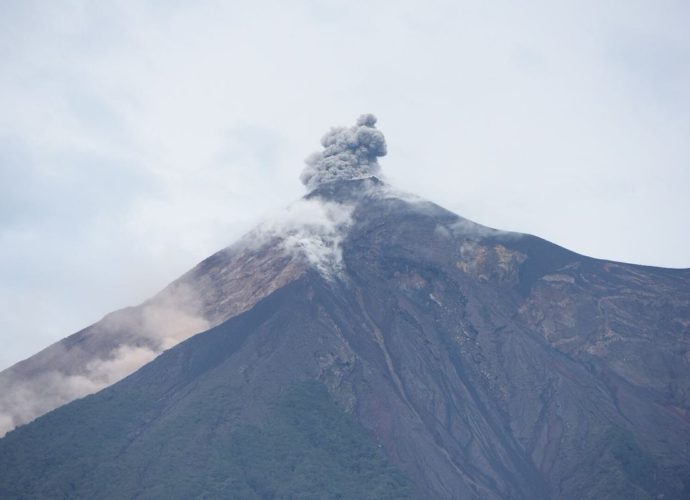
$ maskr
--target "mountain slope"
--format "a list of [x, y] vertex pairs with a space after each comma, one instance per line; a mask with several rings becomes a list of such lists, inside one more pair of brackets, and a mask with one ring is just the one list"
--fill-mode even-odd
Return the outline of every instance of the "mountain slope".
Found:
[[[499, 231], [478, 225], [423, 200], [397, 192], [376, 178], [387, 147], [372, 115], [363, 115], [353, 127], [334, 128], [322, 138], [323, 151], [309, 157], [302, 179], [311, 192], [282, 216], [250, 233], [240, 243], [210, 258], [145, 305], [115, 315], [12, 369], [10, 390], [28, 380], [36, 388], [53, 366], [79, 376], [107, 373], [124, 349], [144, 349], [151, 356], [170, 348], [131, 375], [93, 395], [72, 402], [8, 433], [0, 442], [0, 498], [364, 498], [515, 499], [688, 498], [690, 490], [690, 270], [670, 270], [603, 261], [579, 255], [533, 236]], [[123, 376], [149, 360], [137, 357], [118, 373]]]
[[[244, 314], [168, 352], [119, 384], [39, 418], [35, 423], [11, 433], [3, 441], [7, 447], [0, 454], [3, 473], [0, 494], [4, 499], [19, 496], [50, 498], [65, 496], [115, 498], [141, 496], [146, 498], [233, 495], [266, 496], [270, 478], [285, 479], [272, 493], [285, 495], [312, 490], [335, 493], [339, 489], [353, 497], [381, 498], [382, 489], [394, 498], [405, 491], [405, 480], [388, 465], [381, 451], [368, 440], [365, 432], [333, 404], [324, 386], [300, 382], [315, 379], [313, 360], [293, 357], [301, 352], [285, 348], [290, 341], [317, 341], [320, 333], [313, 321], [318, 313], [307, 301], [310, 280], [305, 278], [285, 287]], [[50, 440], [53, 445], [43, 453], [22, 445], [18, 456], [6, 451], [31, 427], [40, 432], [32, 438], [38, 446]], [[264, 350], [273, 354], [250, 368], [242, 362]], [[312, 483], [319, 475], [330, 478], [320, 489]], [[25, 483], [20, 479], [33, 476], [46, 479]]]
[[293, 254], [279, 251], [280, 241], [271, 238], [271, 234], [251, 233], [234, 245], [212, 255], [143, 304], [111, 313], [100, 321], [52, 345], [33, 356], [16, 364], [0, 373], [0, 437], [6, 432], [74, 399], [90, 394], [123, 378], [153, 359], [162, 351], [191, 336], [218, 324], [252, 307], [257, 301], [303, 274], [306, 269], [304, 260]]
[[[0, 492], [4, 497], [103, 496], [156, 496], [166, 487], [165, 496], [178, 497], [247, 493], [288, 498], [299, 477], [325, 477], [320, 487], [311, 479], [304, 480], [325, 496], [336, 496], [333, 485], [347, 498], [361, 497], [353, 487], [362, 482], [362, 462], [342, 457], [367, 457], [369, 475], [364, 479], [373, 490], [431, 498], [681, 498], [688, 490], [690, 474], [687, 384], [690, 273], [605, 262], [583, 257], [531, 236], [500, 232], [481, 227], [427, 202], [399, 198], [376, 179], [331, 182], [312, 192], [310, 200], [352, 207], [352, 220], [340, 244], [340, 261], [332, 273], [309, 271], [267, 296], [246, 312], [176, 346], [118, 384], [52, 412], [0, 439]], [[314, 425], [296, 430], [277, 417], [287, 393], [325, 386], [335, 406], [322, 413], [317, 402], [308, 402], [298, 420], [313, 418]], [[284, 474], [267, 455], [283, 456], [285, 446], [298, 463], [319, 463], [312, 475]], [[326, 432], [355, 447], [335, 450], [318, 428], [352, 417], [340, 430]], [[287, 478], [268, 492], [259, 489], [268, 476]], [[245, 462], [233, 462], [239, 444], [248, 440], [258, 445], [244, 448]], [[245, 482], [247, 469], [266, 471], [261, 481]], [[342, 458], [347, 465], [313, 459], [326, 456]], [[318, 388], [306, 400], [320, 401]], [[305, 431], [297, 441], [283, 437]], [[193, 489], [178, 490], [178, 479]]]

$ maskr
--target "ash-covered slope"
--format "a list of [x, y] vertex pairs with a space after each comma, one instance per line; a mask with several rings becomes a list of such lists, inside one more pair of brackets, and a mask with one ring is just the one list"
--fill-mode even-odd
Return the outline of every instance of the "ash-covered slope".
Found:
[[[191, 336], [218, 324], [246, 310], [268, 294], [300, 276], [309, 264], [323, 271], [334, 267], [342, 227], [349, 223], [350, 209], [334, 204], [300, 200], [272, 218], [265, 221], [235, 244], [211, 256], [143, 304], [111, 313], [100, 321], [52, 345], [35, 355], [0, 372], [0, 438], [8, 431], [74, 399], [96, 392], [130, 374], [166, 349]], [[333, 128], [323, 139], [324, 151], [311, 156], [302, 178], [311, 189], [321, 183], [345, 178], [366, 177], [380, 171], [376, 158], [386, 153], [384, 136], [374, 127], [376, 119], [371, 115], [363, 115], [353, 128]]]
[[[357, 134], [358, 127], [374, 127], [370, 117], [351, 129], [337, 129], [323, 140], [330, 152], [311, 162], [304, 182], [314, 182], [308, 207], [326, 207], [331, 222], [306, 238], [290, 231], [265, 259], [294, 254], [304, 270], [233, 317], [171, 349], [129, 377], [102, 391], [52, 412], [0, 439], [0, 498], [236, 497], [241, 498], [331, 497], [358, 498], [686, 498], [690, 492], [690, 270], [670, 270], [608, 262], [584, 257], [532, 236], [496, 231], [472, 223], [431, 203], [397, 194], [366, 170], [384, 150], [372, 132]], [[247, 263], [262, 254], [249, 246]]]
[[68, 402], [101, 389], [121, 379], [153, 359], [162, 351], [197, 333], [204, 331], [248, 309], [259, 300], [302, 274], [306, 268], [306, 262], [293, 253], [279, 251], [281, 244], [270, 232], [259, 228], [259, 234], [251, 234], [236, 244], [211, 256], [151, 299], [138, 306], [120, 310], [108, 315], [100, 321], [54, 344], [42, 351], [0, 373], [0, 437], [8, 431]]

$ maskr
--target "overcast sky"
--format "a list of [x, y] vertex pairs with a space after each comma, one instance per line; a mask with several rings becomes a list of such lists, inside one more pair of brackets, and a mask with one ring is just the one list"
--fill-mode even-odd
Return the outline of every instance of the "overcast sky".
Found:
[[122, 1], [114, 2], [1, 0], [0, 11], [0, 369], [97, 320], [109, 311], [142, 301], [209, 254], [232, 242], [262, 217], [304, 194], [298, 177], [306, 157], [331, 125], [351, 125], [361, 112], [376, 113], [390, 153], [379, 162], [390, 182], [488, 226], [536, 234], [579, 252], [602, 258], [671, 267], [690, 267], [690, 3], [683, 1], [464, 2], [460, 1]]

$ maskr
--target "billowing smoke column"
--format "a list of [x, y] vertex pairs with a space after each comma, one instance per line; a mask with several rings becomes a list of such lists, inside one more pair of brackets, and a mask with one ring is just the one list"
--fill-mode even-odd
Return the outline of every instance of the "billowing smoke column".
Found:
[[320, 140], [324, 150], [313, 154], [305, 160], [307, 165], [300, 176], [301, 181], [311, 190], [316, 188], [322, 184], [339, 180], [346, 180], [363, 178], [378, 174], [380, 170], [377, 158], [387, 154], [385, 138], [381, 132], [375, 128], [377, 118], [371, 114], [364, 114], [358, 118], [355, 126], [349, 128], [345, 127], [334, 127]]

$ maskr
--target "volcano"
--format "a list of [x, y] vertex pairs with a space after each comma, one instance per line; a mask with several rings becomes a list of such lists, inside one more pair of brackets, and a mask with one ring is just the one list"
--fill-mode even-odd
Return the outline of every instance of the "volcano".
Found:
[[[302, 178], [310, 192], [281, 217], [254, 230], [236, 244], [213, 255], [143, 305], [118, 312], [1, 374], [6, 402], [14, 388], [40, 381], [55, 371], [75, 377], [110, 373], [124, 347], [143, 350], [139, 361], [119, 369], [120, 382], [102, 375], [98, 392], [66, 404], [10, 431], [0, 442], [0, 498], [405, 498], [478, 499], [689, 498], [690, 484], [690, 270], [648, 267], [588, 258], [534, 236], [496, 230], [473, 223], [430, 202], [397, 191], [382, 180], [377, 158], [386, 154], [386, 145], [372, 115], [363, 115], [354, 127], [333, 129], [322, 139], [324, 150], [310, 157]], [[49, 408], [26, 415], [25, 422]]]

